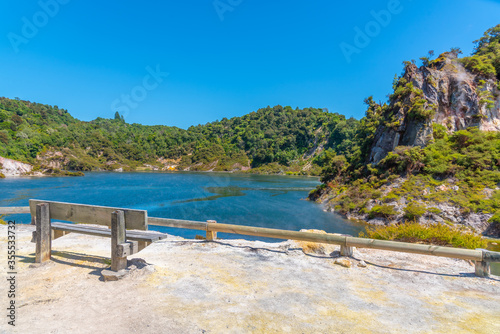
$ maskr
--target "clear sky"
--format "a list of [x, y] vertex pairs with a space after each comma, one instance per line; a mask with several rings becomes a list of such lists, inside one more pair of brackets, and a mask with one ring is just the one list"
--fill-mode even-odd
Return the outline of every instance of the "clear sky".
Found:
[[0, 96], [15, 97], [66, 108], [76, 118], [87, 121], [100, 117], [111, 118], [116, 110], [124, 114], [127, 122], [171, 125], [185, 128], [227, 117], [239, 116], [266, 106], [318, 107], [358, 118], [364, 115], [363, 99], [373, 94], [375, 99], [385, 101], [395, 73], [401, 73], [403, 60], [417, 59], [433, 49], [437, 54], [459, 46], [467, 56], [473, 49], [472, 41], [480, 37], [484, 31], [500, 22], [500, 2], [491, 0], [420, 1], [402, 0], [343, 1], [325, 0], [306, 1], [282, 0], [178, 0], [150, 1], [42, 0], [38, 1], [1, 1], [0, 9]]

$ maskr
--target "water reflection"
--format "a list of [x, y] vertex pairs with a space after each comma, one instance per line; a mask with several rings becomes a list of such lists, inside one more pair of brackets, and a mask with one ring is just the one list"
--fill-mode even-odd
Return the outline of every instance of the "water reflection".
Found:
[[235, 186], [228, 187], [204, 187], [209, 192], [218, 195], [214, 195], [200, 198], [197, 198], [186, 200], [172, 202], [175, 204], [188, 203], [192, 202], [209, 201], [214, 200], [225, 197], [241, 196], [245, 196], [245, 193], [243, 193], [243, 190], [248, 190], [251, 188], [243, 188]]
[[[308, 192], [316, 187], [319, 183], [317, 179], [309, 177], [232, 174], [226, 173], [153, 173], [126, 173], [90, 172], [84, 177], [75, 178], [61, 177], [0, 179], [0, 206], [26, 206], [30, 198], [95, 205], [147, 210], [150, 217], [157, 217], [194, 220], [198, 221], [215, 220], [222, 223], [295, 230], [306, 229], [320, 229], [329, 232], [356, 235], [365, 228], [331, 213], [323, 212], [322, 206], [312, 202], [300, 200], [307, 197]], [[172, 229], [167, 232], [187, 238], [194, 238], [197, 232], [192, 230]], [[257, 237], [229, 235], [220, 237], [254, 239], [262, 239]], [[30, 223], [29, 215], [19, 216], [20, 223]]]

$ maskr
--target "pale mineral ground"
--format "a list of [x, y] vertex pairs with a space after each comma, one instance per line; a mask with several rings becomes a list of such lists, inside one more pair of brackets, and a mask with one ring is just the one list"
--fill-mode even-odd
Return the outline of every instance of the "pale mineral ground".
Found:
[[[0, 226], [0, 254], [2, 283], [0, 289], [2, 314], [0, 328], [1, 333], [312, 333], [500, 333], [500, 277], [475, 278], [473, 263], [461, 260], [366, 249], [355, 249], [353, 258], [338, 260], [338, 246], [315, 247], [291, 241], [276, 243], [225, 239], [214, 242], [184, 239], [173, 236], [153, 244], [130, 258], [144, 259], [133, 262], [138, 267], [122, 280], [104, 282], [100, 272], [110, 265], [110, 239], [76, 234], [70, 234], [52, 241], [52, 261], [40, 266], [33, 265], [35, 244], [30, 242], [33, 225], [17, 225], [16, 327], [7, 325], [6, 309], [10, 300], [7, 296], [7, 226]], [[357, 266], [362, 259], [367, 267]]]

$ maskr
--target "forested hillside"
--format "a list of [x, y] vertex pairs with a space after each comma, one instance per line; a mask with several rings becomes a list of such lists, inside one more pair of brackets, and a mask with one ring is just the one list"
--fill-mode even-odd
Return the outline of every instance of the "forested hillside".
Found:
[[321, 160], [316, 157], [325, 148], [337, 146], [339, 138], [349, 136], [348, 129], [354, 127], [358, 121], [352, 119], [346, 120], [344, 116], [319, 109], [309, 108], [301, 110], [278, 106], [264, 108], [243, 116], [191, 127], [187, 130], [168, 126], [148, 126], [137, 124], [129, 124], [117, 113], [113, 119], [99, 118], [90, 122], [83, 122], [73, 118], [66, 109], [17, 99], [0, 98], [0, 156], [34, 164], [38, 169], [65, 169], [78, 171], [144, 168], [169, 168], [199, 170], [243, 170], [250, 168], [258, 172], [283, 172], [288, 171], [306, 174], [318, 173]]

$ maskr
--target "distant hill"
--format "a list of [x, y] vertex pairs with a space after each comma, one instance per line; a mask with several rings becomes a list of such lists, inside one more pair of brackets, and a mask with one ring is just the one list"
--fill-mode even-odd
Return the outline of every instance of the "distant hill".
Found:
[[297, 109], [278, 106], [264, 108], [246, 115], [191, 127], [186, 130], [169, 126], [148, 126], [137, 124], [128, 124], [117, 112], [114, 119], [99, 118], [90, 122], [78, 121], [67, 110], [54, 106], [3, 97], [0, 101], [0, 156], [34, 164], [34, 171], [74, 170], [72, 171], [153, 169], [206, 170], [225, 171], [250, 169], [255, 172], [270, 173], [282, 173], [319, 174], [321, 161], [317, 156], [326, 148], [336, 146], [338, 133], [344, 131], [346, 124], [354, 125], [357, 121], [353, 119], [346, 120], [344, 116], [315, 108]]

